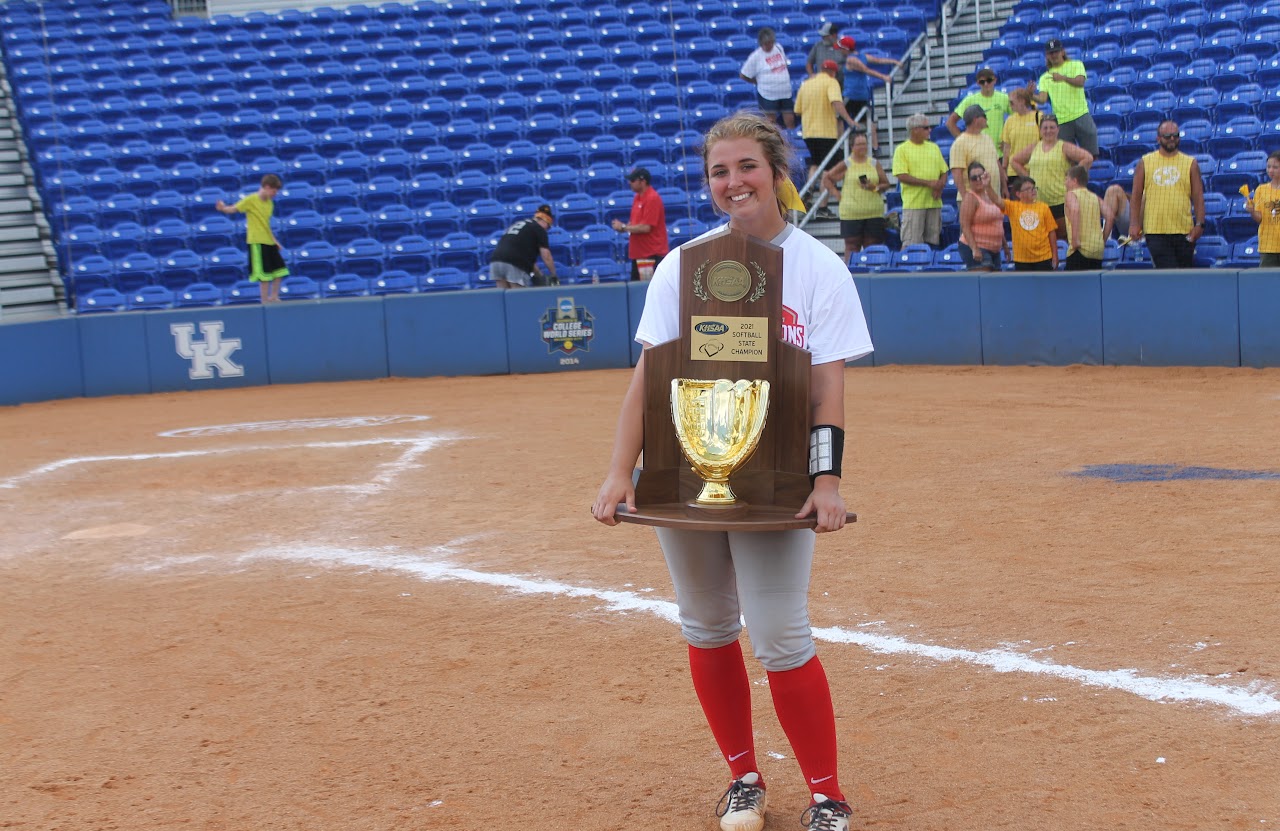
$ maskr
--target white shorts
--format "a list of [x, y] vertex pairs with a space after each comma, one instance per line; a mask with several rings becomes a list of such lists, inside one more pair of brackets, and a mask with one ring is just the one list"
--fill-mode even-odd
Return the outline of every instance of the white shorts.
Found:
[[808, 595], [816, 535], [813, 531], [743, 532], [692, 531], [661, 528], [656, 530], [675, 587], [682, 633], [691, 646], [714, 649], [738, 640], [744, 616], [755, 655], [767, 671], [780, 673], [802, 666], [816, 655], [808, 614]]

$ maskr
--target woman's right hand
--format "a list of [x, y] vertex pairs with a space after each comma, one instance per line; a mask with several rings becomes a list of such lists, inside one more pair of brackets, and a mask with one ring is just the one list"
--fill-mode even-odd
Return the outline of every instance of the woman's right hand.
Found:
[[617, 525], [619, 521], [615, 515], [619, 504], [625, 502], [628, 513], [635, 513], [635, 490], [631, 475], [627, 473], [610, 473], [601, 486], [591, 510], [593, 517], [598, 521], [609, 526]]

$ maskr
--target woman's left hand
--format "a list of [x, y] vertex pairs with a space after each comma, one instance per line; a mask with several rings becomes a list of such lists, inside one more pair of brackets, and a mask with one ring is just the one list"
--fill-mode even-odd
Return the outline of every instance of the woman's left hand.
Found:
[[839, 530], [844, 527], [846, 518], [846, 507], [839, 490], [840, 478], [830, 475], [824, 475], [817, 478], [813, 489], [801, 510], [796, 515], [796, 519], [803, 519], [812, 514], [816, 515], [817, 525], [814, 530], [818, 533]]

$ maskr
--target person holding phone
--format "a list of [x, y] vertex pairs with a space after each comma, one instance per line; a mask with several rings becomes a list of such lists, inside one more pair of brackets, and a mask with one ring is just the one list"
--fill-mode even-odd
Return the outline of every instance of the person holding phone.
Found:
[[[847, 263], [852, 254], [869, 245], [884, 244], [886, 237], [885, 203], [883, 193], [891, 187], [886, 173], [878, 161], [869, 157], [869, 142], [865, 132], [853, 135], [849, 160], [839, 162], [823, 174], [824, 191], [832, 197], [838, 199], [841, 234], [844, 240], [844, 258]], [[836, 182], [842, 182], [844, 186], [838, 190]]]

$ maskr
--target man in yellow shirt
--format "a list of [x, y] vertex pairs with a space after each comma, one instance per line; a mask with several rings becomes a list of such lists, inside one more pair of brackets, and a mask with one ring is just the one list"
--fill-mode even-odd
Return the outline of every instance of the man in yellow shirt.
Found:
[[1205, 204], [1202, 178], [1197, 160], [1180, 152], [1180, 129], [1174, 121], [1165, 121], [1158, 126], [1158, 149], [1141, 157], [1135, 169], [1130, 206], [1129, 236], [1135, 240], [1144, 237], [1155, 268], [1193, 268], [1195, 243], [1204, 233]]
[[[851, 128], [856, 126], [844, 105], [841, 85], [836, 79], [838, 64], [832, 60], [825, 60], [822, 65], [821, 70], [808, 78], [800, 86], [795, 97], [795, 112], [801, 116], [801, 131], [809, 153], [808, 164], [808, 177], [812, 178], [820, 162], [833, 150], [840, 135], [840, 127], [836, 116]], [[833, 156], [823, 169], [828, 169], [840, 160]]]
[[246, 232], [250, 264], [249, 279], [259, 283], [262, 302], [278, 301], [280, 281], [289, 274], [281, 253], [282, 249], [270, 226], [274, 208], [274, 200], [282, 186], [281, 178], [273, 174], [263, 176], [258, 192], [243, 197], [232, 206], [219, 199], [214, 206], [217, 210], [228, 215], [243, 213], [247, 219], [247, 228]]
[[964, 112], [965, 129], [953, 142], [950, 152], [950, 164], [953, 179], [957, 187], [957, 201], [963, 201], [967, 188], [969, 165], [974, 161], [981, 163], [986, 171], [998, 171], [999, 179], [997, 190], [1002, 194], [1007, 194], [1004, 168], [999, 166], [999, 155], [988, 131], [988, 114], [979, 104], [972, 104]]
[[909, 138], [895, 149], [892, 159], [892, 172], [899, 182], [902, 199], [902, 207], [899, 234], [902, 245], [925, 243], [935, 246], [940, 244], [941, 224], [941, 194], [946, 185], [949, 169], [937, 144], [928, 140], [930, 125], [929, 118], [921, 112], [908, 118], [906, 122]]

